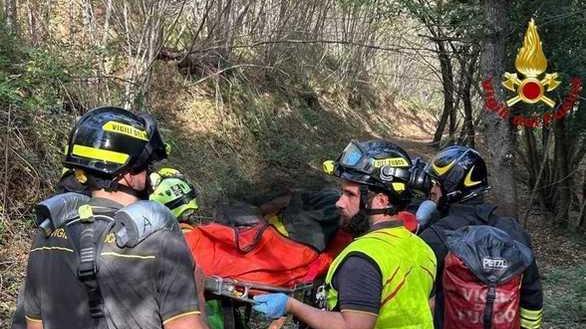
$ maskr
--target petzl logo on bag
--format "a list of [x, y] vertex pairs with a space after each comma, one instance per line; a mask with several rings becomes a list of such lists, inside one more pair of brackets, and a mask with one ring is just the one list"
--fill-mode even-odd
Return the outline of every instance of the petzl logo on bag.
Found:
[[505, 270], [509, 267], [507, 260], [500, 258], [494, 258], [484, 257], [482, 260], [482, 264], [484, 271], [496, 271], [494, 270], [501, 271]]

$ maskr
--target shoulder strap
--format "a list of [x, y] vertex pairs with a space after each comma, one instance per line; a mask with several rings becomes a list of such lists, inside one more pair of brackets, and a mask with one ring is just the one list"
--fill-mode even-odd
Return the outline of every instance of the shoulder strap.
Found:
[[485, 307], [483, 313], [483, 329], [492, 329], [492, 321], [494, 309], [494, 303], [496, 299], [496, 284], [492, 283], [488, 285], [488, 289], [486, 297], [486, 302]]
[[496, 209], [497, 207], [491, 204], [486, 203], [481, 205], [476, 206], [474, 213], [474, 216], [479, 219], [483, 223], [487, 225], [494, 226], [497, 222], [499, 220], [500, 216], [496, 214]]
[[[78, 239], [78, 244], [79, 264], [77, 270], [78, 279], [82, 282], [86, 289], [88, 294], [89, 309], [91, 317], [95, 320], [95, 328], [108, 328], [107, 324], [105, 320], [104, 305], [103, 300], [97, 279], [98, 266], [97, 261], [97, 255], [102, 246], [103, 236], [110, 226], [108, 222], [106, 225], [97, 225], [96, 218], [93, 213], [90, 205], [84, 205], [79, 208], [79, 222], [83, 227]], [[100, 220], [108, 217], [99, 215]]]
[[[481, 225], [484, 223], [493, 227], [499, 217], [495, 212], [496, 207], [491, 205], [487, 205], [484, 207], [478, 208], [473, 212], [466, 216], [462, 216], [461, 220], [466, 220], [467, 224], [458, 227]], [[433, 231], [443, 244], [447, 247], [447, 241], [444, 232], [446, 230], [439, 229], [434, 224], [428, 227]], [[476, 221], [472, 222], [470, 220], [470, 216], [476, 219]], [[446, 217], [442, 218], [445, 220]], [[455, 230], [456, 228], [452, 229]]]

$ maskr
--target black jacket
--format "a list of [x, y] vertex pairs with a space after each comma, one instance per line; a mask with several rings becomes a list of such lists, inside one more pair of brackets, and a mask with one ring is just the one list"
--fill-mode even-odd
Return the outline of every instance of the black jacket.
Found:
[[[462, 227], [472, 225], [490, 225], [505, 231], [514, 239], [532, 248], [529, 235], [515, 219], [497, 216], [494, 212], [497, 206], [472, 200], [465, 203], [451, 205], [447, 215], [422, 232], [420, 236], [433, 249], [438, 261], [436, 281], [436, 299], [434, 319], [434, 327], [442, 329], [444, 304], [442, 285], [442, 278], [445, 258], [448, 252], [448, 248], [443, 242], [446, 238], [444, 234], [445, 230], [455, 230]], [[523, 274], [520, 305], [522, 314], [523, 310], [540, 311], [543, 305], [542, 289], [538, 269], [534, 259], [532, 263]]]

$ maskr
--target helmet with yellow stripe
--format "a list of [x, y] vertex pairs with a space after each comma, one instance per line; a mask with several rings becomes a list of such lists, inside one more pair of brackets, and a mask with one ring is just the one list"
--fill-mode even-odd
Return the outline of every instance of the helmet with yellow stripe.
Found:
[[121, 108], [105, 106], [97, 108], [88, 112], [78, 120], [70, 135], [65, 158], [63, 162], [65, 167], [76, 169], [81, 169], [91, 175], [104, 179], [112, 179], [126, 173], [136, 173], [146, 169], [151, 164], [167, 157], [167, 151], [154, 120], [151, 116], [145, 113], [136, 114]]
[[[345, 148], [336, 161], [324, 161], [324, 172], [362, 185], [371, 191], [389, 195], [391, 204], [395, 207], [391, 213], [404, 208], [411, 199], [411, 189], [409, 185], [411, 176], [410, 169], [412, 165], [411, 160], [407, 152], [395, 144], [382, 140], [370, 140], [361, 142], [353, 140]], [[361, 194], [361, 207], [365, 208], [366, 196]]]
[[453, 203], [468, 200], [480, 195], [489, 189], [486, 164], [478, 152], [470, 147], [455, 145], [444, 149], [434, 156], [427, 166], [426, 171], [432, 178], [440, 183], [444, 195], [448, 203]]

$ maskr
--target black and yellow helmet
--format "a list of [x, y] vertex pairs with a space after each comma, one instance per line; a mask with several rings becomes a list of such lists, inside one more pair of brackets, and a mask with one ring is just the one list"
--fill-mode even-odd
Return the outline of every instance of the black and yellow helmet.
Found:
[[486, 164], [478, 152], [470, 147], [456, 145], [447, 147], [436, 154], [427, 166], [426, 170], [428, 174], [440, 183], [447, 202], [451, 203], [463, 201], [473, 198], [485, 192], [490, 188], [488, 182]]
[[410, 178], [411, 159], [405, 150], [394, 144], [383, 140], [370, 140], [361, 142], [352, 140], [346, 147], [336, 161], [328, 161], [324, 162], [324, 171], [335, 176], [367, 186], [369, 190], [376, 192], [382, 192], [389, 195], [392, 203], [400, 210], [410, 201], [411, 193], [409, 186]]
[[145, 113], [135, 114], [125, 109], [107, 106], [94, 109], [82, 116], [77, 122], [70, 135], [63, 165], [68, 168], [80, 169], [99, 177], [109, 179], [128, 172], [139, 172], [145, 169], [151, 164], [167, 157], [167, 151], [154, 120], [151, 116]]

